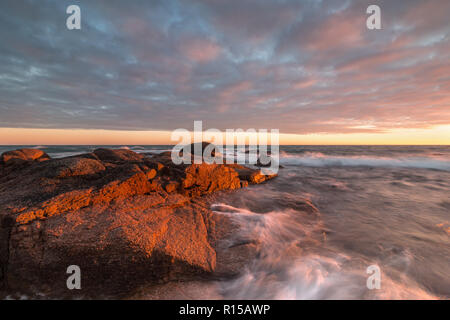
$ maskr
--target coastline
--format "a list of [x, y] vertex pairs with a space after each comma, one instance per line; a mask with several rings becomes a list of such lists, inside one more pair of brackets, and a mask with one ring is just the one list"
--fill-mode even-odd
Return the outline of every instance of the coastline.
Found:
[[[277, 178], [267, 183], [246, 188], [232, 189], [217, 190], [197, 196], [169, 193], [167, 200], [177, 207], [165, 209], [166, 217], [179, 217], [164, 225], [177, 226], [186, 233], [205, 234], [208, 245], [215, 253], [215, 271], [187, 271], [183, 267], [174, 269], [183, 272], [165, 274], [164, 269], [158, 271], [159, 276], [148, 279], [146, 274], [136, 276], [137, 281], [124, 284], [130, 288], [113, 293], [103, 289], [113, 277], [107, 277], [98, 286], [101, 290], [88, 296], [61, 294], [59, 298], [184, 299], [449, 299], [446, 256], [449, 231], [448, 216], [448, 177], [450, 168], [448, 147], [352, 147], [293, 146], [282, 148], [280, 160], [283, 167]], [[37, 168], [45, 163], [33, 162], [11, 171], [27, 170], [36, 180], [28, 179], [26, 175], [18, 176], [7, 185], [0, 179], [0, 187], [6, 188], [17, 197], [22, 193], [36, 203], [45, 199], [38, 200], [28, 194], [33, 185], [37, 196], [46, 194], [46, 188], [37, 187], [50, 176], [79, 173], [78, 169], [70, 171], [60, 163], [91, 153], [104, 146], [70, 148], [43, 148], [53, 158], [62, 153], [78, 152], [76, 156], [51, 159], [56, 167], [66, 168], [59, 172], [40, 172]], [[166, 204], [160, 203], [157, 210], [142, 211], [138, 204], [143, 195], [134, 195], [133, 201], [119, 200], [120, 206], [113, 201], [112, 208], [119, 209], [115, 214], [109, 211], [109, 200], [101, 199], [104, 205], [75, 213], [69, 212], [40, 221], [47, 233], [55, 225], [65, 222], [70, 229], [76, 228], [76, 221], [88, 221], [94, 211], [113, 220], [131, 216], [119, 211], [134, 208], [145, 216], [158, 211], [162, 222], [164, 216], [161, 210]], [[382, 286], [380, 290], [369, 290], [366, 286], [366, 268], [375, 263], [382, 269]], [[64, 177], [65, 192], [70, 191], [71, 181], [80, 184], [74, 186], [74, 190], [83, 189], [80, 183], [87, 178], [86, 187], [92, 187], [94, 181], [100, 181], [108, 176], [101, 173], [98, 177], [88, 176]], [[139, 164], [141, 160], [112, 162], [115, 167], [122, 162], [123, 167], [110, 176], [111, 180], [127, 181], [133, 175], [129, 165]], [[131, 151], [141, 152], [142, 158], [149, 152], [151, 158], [166, 151], [159, 147], [130, 146]], [[46, 299], [52, 297], [17, 294], [8, 298]], [[39, 231], [29, 238], [40, 251]], [[200, 217], [202, 228], [191, 228], [193, 217]], [[62, 284], [69, 275], [62, 269], [57, 271]], [[184, 197], [190, 199], [188, 207], [175, 201]], [[82, 287], [90, 281], [82, 272]], [[127, 262], [132, 255], [125, 253], [121, 258]], [[104, 235], [109, 233], [100, 228], [96, 234]], [[195, 250], [194, 256], [207, 251]], [[109, 183], [98, 184], [97, 190]], [[95, 198], [95, 191], [88, 198]], [[182, 221], [188, 222], [183, 229]], [[170, 177], [168, 171], [162, 176]], [[134, 222], [141, 225], [142, 219]], [[102, 227], [106, 222], [100, 219]]]
[[[143, 284], [158, 284], [176, 281], [210, 279], [234, 276], [242, 266], [247, 257], [237, 255], [216, 261], [217, 252], [221, 250], [219, 243], [234, 227], [224, 217], [219, 217], [210, 210], [210, 203], [218, 196], [217, 191], [228, 192], [275, 177], [261, 175], [258, 170], [246, 168], [238, 165], [217, 165], [213, 164], [173, 165], [168, 153], [149, 156], [125, 150], [98, 149], [91, 153], [57, 159], [52, 159], [42, 151], [35, 149], [3, 153], [0, 168], [1, 248], [2, 284], [4, 297], [24, 294], [36, 297], [43, 296], [48, 298], [105, 297], [124, 297]], [[68, 291], [66, 285], [67, 274], [65, 269], [70, 265], [79, 265], [83, 275], [83, 285], [81, 290]]]

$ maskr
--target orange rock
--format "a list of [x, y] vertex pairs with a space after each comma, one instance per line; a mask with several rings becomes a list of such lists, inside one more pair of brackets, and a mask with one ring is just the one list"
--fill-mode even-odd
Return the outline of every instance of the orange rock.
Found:
[[157, 175], [157, 173], [155, 169], [150, 169], [150, 170], [146, 172], [146, 175], [147, 179], [151, 180], [152, 179]]
[[146, 282], [155, 283], [161, 281], [190, 279], [213, 272], [216, 265], [216, 256], [208, 231], [214, 223], [208, 206], [200, 200], [192, 201], [192, 197], [202, 196], [220, 190], [232, 190], [262, 181], [257, 171], [240, 166], [209, 164], [175, 165], [171, 162], [170, 155], [159, 155], [149, 158], [127, 150], [96, 149], [93, 153], [72, 157], [42, 161], [48, 157], [40, 150], [7, 152], [2, 155], [2, 161], [8, 163], [14, 159], [26, 162], [27, 166], [8, 166], [7, 174], [0, 172], [0, 286], [7, 282], [11, 290], [25, 292], [33, 287], [42, 292], [54, 294], [69, 294], [66, 285], [66, 269], [68, 265], [75, 264], [81, 267], [83, 275], [83, 294], [95, 294], [99, 289], [103, 293], [122, 293]]
[[240, 180], [237, 172], [232, 168], [225, 165], [211, 164], [202, 163], [204, 164], [193, 164], [186, 167], [184, 171], [184, 176], [182, 179], [182, 187], [186, 189], [195, 189], [197, 194], [205, 194], [220, 190], [229, 189], [236, 189], [240, 188]]
[[241, 166], [235, 164], [234, 168], [238, 174], [240, 179], [247, 181], [251, 184], [258, 184], [270, 179], [276, 177], [276, 174], [270, 175], [265, 175], [260, 172], [260, 170], [255, 170]]
[[3, 153], [0, 157], [0, 161], [6, 165], [17, 163], [21, 163], [24, 161], [45, 161], [51, 158], [44, 152], [40, 150], [36, 149], [18, 149], [20, 150], [8, 151]]
[[177, 189], [179, 185], [179, 183], [175, 183], [171, 182], [173, 183], [169, 183], [165, 186], [165, 190], [169, 193], [175, 192]]

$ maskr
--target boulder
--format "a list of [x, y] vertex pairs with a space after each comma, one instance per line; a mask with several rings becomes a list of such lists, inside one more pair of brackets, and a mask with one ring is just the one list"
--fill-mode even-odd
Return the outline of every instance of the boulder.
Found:
[[71, 265], [77, 265], [81, 268], [83, 279], [81, 293], [87, 295], [106, 294], [123, 294], [142, 283], [159, 283], [171, 280], [190, 279], [196, 276], [215, 270], [215, 252], [207, 240], [207, 232], [201, 213], [203, 209], [188, 204], [188, 199], [176, 194], [164, 197], [157, 194], [149, 196], [139, 196], [120, 201], [120, 205], [106, 206], [102, 203], [87, 206], [42, 220], [35, 220], [23, 224], [19, 221], [10, 232], [7, 282], [11, 292], [29, 290], [31, 284], [45, 294], [70, 295], [65, 283], [67, 278], [66, 268]]
[[198, 156], [203, 156], [204, 153], [206, 148], [213, 158], [215, 156], [215, 152], [216, 146], [208, 142], [202, 141], [204, 142], [191, 143], [193, 144], [188, 145], [183, 148], [183, 152], [187, 152], [193, 155]]
[[50, 158], [44, 151], [36, 149], [18, 149], [20, 150], [8, 151], [3, 153], [0, 157], [0, 163], [7, 165], [21, 164], [25, 162], [34, 161], [39, 162], [49, 160]]
[[191, 195], [201, 195], [210, 193], [216, 191], [228, 189], [229, 190], [240, 188], [240, 181], [238, 173], [231, 167], [224, 165], [201, 163], [203, 164], [193, 164], [186, 167], [183, 173], [181, 181], [182, 186], [187, 193]]
[[143, 155], [141, 155], [130, 150], [124, 149], [112, 149], [100, 148], [98, 149], [97, 149], [93, 152], [96, 157], [100, 160], [105, 161], [140, 161], [143, 159]]
[[105, 167], [101, 161], [93, 159], [76, 157], [68, 157], [70, 158], [59, 159], [53, 162], [51, 166], [55, 168], [54, 172], [56, 178], [60, 178], [91, 175], [95, 175], [107, 169]]
[[235, 164], [234, 169], [238, 174], [239, 179], [246, 181], [250, 184], [258, 184], [270, 179], [276, 177], [276, 174], [271, 174], [267, 175], [263, 174], [260, 170], [255, 170], [240, 165], [236, 165]]
[[[206, 201], [200, 198], [220, 190], [234, 190], [263, 180], [253, 175], [258, 171], [240, 166], [210, 164], [174, 165], [168, 155], [143, 156], [128, 150], [97, 149], [93, 153], [59, 159], [37, 160], [45, 158], [45, 153], [18, 153], [18, 157], [32, 159], [30, 165], [11, 168], [7, 173], [0, 171], [0, 290], [0, 297], [16, 293], [35, 294], [39, 292], [52, 297], [64, 297], [73, 298], [77, 295], [98, 297], [126, 295], [129, 291], [144, 283], [154, 284], [174, 280], [198, 279], [212, 274], [216, 267], [216, 253], [211, 232], [214, 225], [213, 215]], [[66, 268], [71, 265], [79, 265], [82, 273], [82, 290], [67, 291], [66, 283], [67, 277]]]

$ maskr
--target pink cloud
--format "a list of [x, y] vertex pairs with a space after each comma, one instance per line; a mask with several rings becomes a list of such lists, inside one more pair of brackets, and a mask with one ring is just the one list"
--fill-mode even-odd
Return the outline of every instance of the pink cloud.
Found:
[[228, 111], [232, 106], [236, 102], [243, 99], [241, 95], [252, 88], [252, 83], [248, 81], [244, 81], [239, 83], [230, 86], [219, 93], [219, 106], [218, 111], [222, 113]]
[[187, 57], [190, 61], [199, 63], [208, 62], [216, 59], [220, 55], [221, 51], [221, 47], [214, 42], [206, 39], [195, 38], [183, 41], [180, 47], [181, 54]]
[[363, 46], [365, 42], [363, 35], [365, 25], [364, 16], [360, 17], [349, 17], [344, 14], [338, 14], [330, 16], [319, 28], [312, 31], [307, 45], [309, 49], [316, 50], [328, 50], [339, 47], [356, 46]]
[[293, 84], [293, 88], [297, 89], [301, 89], [308, 88], [316, 84], [317, 80], [313, 79], [308, 79], [306, 80], [302, 80], [297, 82]]

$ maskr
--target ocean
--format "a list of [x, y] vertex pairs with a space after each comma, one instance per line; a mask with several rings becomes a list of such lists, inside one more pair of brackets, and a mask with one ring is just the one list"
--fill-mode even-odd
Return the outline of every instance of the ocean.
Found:
[[[267, 183], [224, 194], [212, 208], [216, 213], [227, 215], [240, 226], [236, 239], [252, 241], [260, 246], [260, 252], [236, 278], [215, 282], [215, 295], [229, 299], [450, 299], [450, 146], [280, 146], [280, 168], [278, 178]], [[52, 157], [63, 157], [91, 151], [102, 146], [31, 146], [45, 151]], [[170, 150], [172, 146], [103, 146], [115, 148], [125, 148], [138, 152], [156, 153]], [[377, 265], [381, 272], [380, 289], [369, 289], [367, 267]], [[303, 203], [311, 203], [318, 209], [313, 212], [305, 212]], [[0, 152], [24, 147], [20, 146], [0, 146]]]

